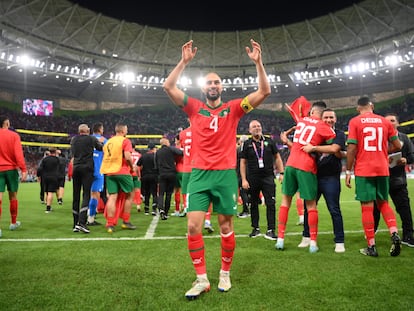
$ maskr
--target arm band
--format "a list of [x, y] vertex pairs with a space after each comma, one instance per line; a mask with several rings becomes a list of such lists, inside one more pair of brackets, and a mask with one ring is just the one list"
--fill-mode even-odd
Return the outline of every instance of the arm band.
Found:
[[247, 97], [248, 96], [244, 97], [240, 104], [241, 107], [245, 113], [248, 113], [254, 109], [251, 105]]

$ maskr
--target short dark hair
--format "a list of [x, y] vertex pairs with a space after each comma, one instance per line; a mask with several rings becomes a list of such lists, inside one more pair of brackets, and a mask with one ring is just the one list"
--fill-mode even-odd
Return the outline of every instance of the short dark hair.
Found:
[[93, 127], [93, 133], [97, 133], [103, 126], [103, 123], [99, 122], [98, 122], [94, 124]]
[[312, 104], [311, 110], [310, 112], [311, 114], [316, 112], [319, 116], [319, 117], [321, 116], [324, 109], [326, 109], [326, 104], [323, 102], [314, 102], [316, 103]]
[[5, 121], [10, 119], [5, 115], [0, 115], [0, 126], [3, 127]]
[[392, 112], [389, 112], [384, 115], [385, 117], [390, 116], [391, 116], [395, 117], [397, 121], [399, 121], [399, 117], [396, 113]]
[[329, 108], [325, 108], [324, 110], [323, 108], [322, 114], [325, 112], [334, 112], [335, 114], [335, 111], [333, 109]]
[[325, 102], [323, 101], [317, 101], [313, 103], [312, 106], [313, 107], [319, 107], [324, 109], [328, 107], [327, 106]]
[[368, 96], [364, 95], [365, 96], [360, 97], [357, 102], [358, 106], [366, 106], [370, 104], [371, 102], [370, 98]]

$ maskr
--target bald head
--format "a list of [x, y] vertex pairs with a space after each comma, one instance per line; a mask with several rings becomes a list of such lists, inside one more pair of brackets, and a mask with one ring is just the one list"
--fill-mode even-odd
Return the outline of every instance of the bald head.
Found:
[[254, 138], [259, 139], [263, 136], [262, 129], [261, 123], [257, 120], [252, 120], [249, 124], [249, 132], [252, 136]]
[[163, 138], [160, 139], [160, 145], [170, 146], [170, 142], [168, 138], [163, 137]]
[[80, 124], [78, 128], [78, 130], [79, 134], [89, 134], [90, 130], [87, 124]]

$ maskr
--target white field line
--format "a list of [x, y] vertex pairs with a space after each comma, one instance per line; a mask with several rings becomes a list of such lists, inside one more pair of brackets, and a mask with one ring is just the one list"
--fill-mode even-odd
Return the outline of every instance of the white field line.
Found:
[[[0, 242], [50, 242], [73, 241], [123, 241], [146, 240], [169, 240], [186, 239], [186, 235], [180, 236], [174, 236], [154, 237], [155, 228], [159, 218], [154, 216], [154, 219], [150, 225], [145, 236], [143, 237], [105, 237], [95, 238], [91, 237], [79, 238], [36, 238], [14, 239], [6, 239], [0, 238]], [[350, 231], [345, 231], [345, 234], [362, 234], [364, 230], [352, 230]], [[216, 238], [220, 238], [219, 234], [214, 235], [204, 235], [203, 238], [205, 239]], [[291, 233], [285, 233], [285, 235], [290, 236], [298, 236], [302, 234], [301, 232], [293, 232]], [[248, 234], [241, 234], [235, 236], [238, 238], [249, 238]], [[318, 236], [319, 235], [333, 234], [332, 231], [327, 231], [325, 232], [318, 232]], [[384, 232], [389, 231], [386, 229], [379, 229], [378, 232]], [[82, 233], [75, 233], [78, 234], [84, 234]]]
[[156, 229], [158, 223], [160, 219], [159, 215], [158, 215], [154, 217], [153, 218], [153, 219], [149, 226], [145, 235], [144, 239], [153, 239]]

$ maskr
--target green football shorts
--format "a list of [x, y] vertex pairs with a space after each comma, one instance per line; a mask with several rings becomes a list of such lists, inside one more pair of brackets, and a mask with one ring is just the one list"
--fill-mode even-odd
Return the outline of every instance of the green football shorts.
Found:
[[318, 183], [316, 174], [297, 169], [290, 166], [286, 166], [282, 186], [282, 193], [289, 196], [293, 197], [297, 191], [300, 193], [300, 197], [305, 200], [315, 200], [317, 196], [317, 187]]
[[355, 199], [362, 202], [373, 201], [377, 199], [384, 200], [388, 200], [389, 188], [389, 176], [365, 177], [355, 176]]
[[131, 175], [107, 175], [105, 176], [106, 180], [106, 185], [108, 193], [111, 194], [118, 193], [120, 189], [121, 190], [126, 193], [129, 193], [133, 191], [134, 187], [134, 185], [133, 180]]
[[202, 211], [207, 212], [211, 202], [214, 209], [212, 210], [218, 214], [229, 215], [235, 215], [237, 211], [238, 181], [236, 171], [235, 169], [223, 170], [207, 170], [193, 169], [190, 178], [188, 185], [188, 204], [187, 208], [188, 212], [195, 211]]
[[0, 172], [0, 192], [5, 192], [7, 185], [7, 190], [11, 192], [16, 192], [18, 191], [19, 181], [19, 174], [17, 169], [13, 169], [15, 170], [9, 170]]

